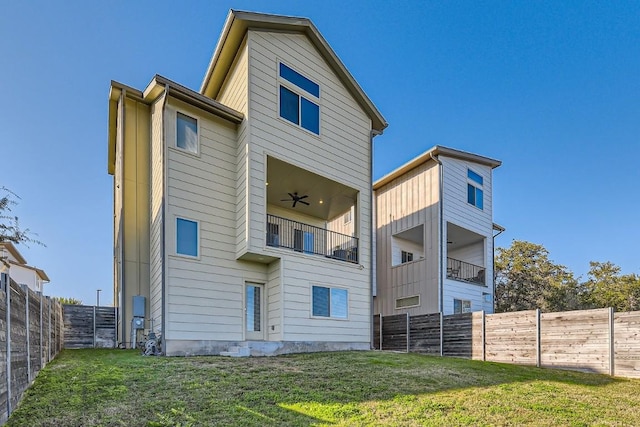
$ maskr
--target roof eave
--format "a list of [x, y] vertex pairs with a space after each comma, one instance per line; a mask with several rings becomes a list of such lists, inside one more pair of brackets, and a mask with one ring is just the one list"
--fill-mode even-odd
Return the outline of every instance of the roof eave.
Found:
[[356, 81], [312, 22], [307, 18], [276, 15], [230, 10], [222, 32], [201, 86], [200, 93], [212, 98], [217, 97], [238, 50], [248, 29], [262, 29], [303, 33], [308, 36], [311, 41], [343, 82], [352, 95], [371, 119], [372, 129], [379, 135], [389, 125], [384, 118]]

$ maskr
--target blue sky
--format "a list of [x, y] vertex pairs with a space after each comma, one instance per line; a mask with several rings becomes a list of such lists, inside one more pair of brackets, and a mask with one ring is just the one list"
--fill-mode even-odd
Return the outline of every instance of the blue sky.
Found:
[[29, 262], [46, 270], [52, 280], [46, 294], [74, 297], [92, 305], [97, 288], [103, 289], [101, 301], [112, 301], [112, 177], [107, 174], [107, 94], [111, 79], [142, 89], [156, 73], [198, 90], [229, 8], [310, 17], [391, 125], [375, 142], [375, 179], [437, 144], [448, 146], [503, 160], [494, 175], [494, 220], [508, 229], [496, 242], [507, 247], [514, 238], [544, 244], [554, 261], [565, 265], [584, 278], [590, 260], [615, 262], [628, 274], [640, 272], [640, 2], [407, 1], [403, 2], [331, 1], [141, 2], [4, 2], [0, 16], [0, 145], [2, 152], [0, 183], [22, 197], [15, 211], [24, 225], [37, 232], [48, 247], [19, 247]]

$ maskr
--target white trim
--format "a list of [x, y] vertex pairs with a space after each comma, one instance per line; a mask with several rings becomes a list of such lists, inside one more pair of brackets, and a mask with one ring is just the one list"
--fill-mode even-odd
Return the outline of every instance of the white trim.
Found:
[[[201, 232], [200, 221], [195, 219], [184, 216], [183, 215], [173, 214], [173, 234], [173, 247], [171, 253], [172, 256], [188, 259], [195, 260], [201, 260]], [[197, 255], [195, 256], [184, 254], [178, 253], [177, 246], [178, 238], [177, 219], [182, 219], [182, 220], [196, 223], [197, 240], [196, 245]]]
[[[322, 95], [322, 86], [307, 76], [285, 62], [277, 58], [276, 61], [276, 91], [277, 101], [276, 116], [279, 120], [292, 126], [302, 130], [310, 135], [319, 138], [322, 134], [321, 130], [322, 128], [322, 107], [321, 103]], [[311, 102], [318, 106], [318, 134], [305, 128], [301, 125], [302, 119], [302, 103], [299, 99], [298, 106], [298, 119], [299, 123], [294, 123], [285, 118], [280, 115], [280, 108], [281, 104], [280, 97], [280, 86], [282, 86], [293, 92], [299, 97], [305, 97]], [[280, 64], [283, 64], [294, 71], [318, 85], [319, 89], [319, 96], [317, 97], [291, 82], [280, 76]]]
[[[175, 127], [174, 135], [174, 139], [173, 143], [170, 148], [172, 148], [180, 152], [191, 155], [196, 157], [200, 157], [201, 131], [201, 118], [195, 115], [190, 112], [188, 113], [178, 108], [175, 108], [175, 114], [173, 119]], [[178, 114], [180, 114], [196, 121], [197, 143], [195, 152], [189, 150], [178, 146]]]

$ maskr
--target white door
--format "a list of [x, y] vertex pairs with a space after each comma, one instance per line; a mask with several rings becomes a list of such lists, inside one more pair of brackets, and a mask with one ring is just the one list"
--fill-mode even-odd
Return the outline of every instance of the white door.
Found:
[[245, 338], [248, 340], [264, 340], [264, 285], [253, 283], [246, 283], [245, 290]]

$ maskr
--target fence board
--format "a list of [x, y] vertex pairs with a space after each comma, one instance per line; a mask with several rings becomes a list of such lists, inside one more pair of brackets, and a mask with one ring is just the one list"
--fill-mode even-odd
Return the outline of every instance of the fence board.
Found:
[[440, 355], [440, 313], [428, 314], [410, 317], [410, 351], [422, 353]]
[[615, 356], [615, 374], [622, 376], [634, 378], [640, 378], [640, 312], [627, 312], [623, 313], [614, 313], [614, 334]]
[[407, 330], [406, 326], [407, 322], [407, 316], [404, 314], [399, 315], [385, 316], [382, 322], [382, 350], [392, 350], [403, 351], [407, 349]]
[[520, 364], [535, 365], [537, 350], [536, 344], [537, 326], [537, 316], [534, 310], [509, 313], [492, 314], [485, 316], [485, 350], [486, 360], [498, 362]]
[[[116, 316], [114, 307], [99, 307], [79, 305], [63, 305], [64, 339], [64, 347], [71, 349], [100, 347], [98, 348], [114, 348], [116, 340], [115, 333], [115, 328]], [[95, 310], [95, 329], [94, 326], [94, 308]]]
[[381, 315], [377, 314], [379, 315], [374, 315], [373, 322], [373, 348], [379, 350], [381, 349], [380, 344], [380, 325]]
[[447, 356], [468, 358], [472, 358], [472, 313], [458, 314], [443, 316], [443, 355]]

